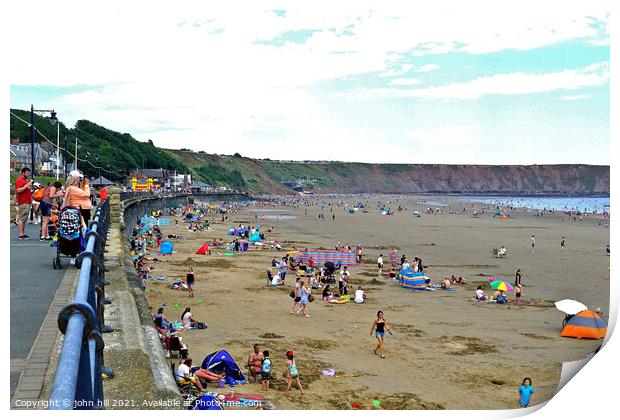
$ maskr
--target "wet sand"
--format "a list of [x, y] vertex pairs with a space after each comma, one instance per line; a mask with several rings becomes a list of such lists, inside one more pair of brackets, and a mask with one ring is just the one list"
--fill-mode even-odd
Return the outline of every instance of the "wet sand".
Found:
[[[368, 213], [349, 214], [342, 208], [335, 208], [336, 220], [332, 220], [329, 208], [324, 208], [325, 220], [318, 220], [319, 207], [247, 209], [231, 215], [225, 224], [219, 223], [220, 215], [208, 215], [213, 230], [197, 233], [186, 230], [183, 224], [162, 227], [162, 232], [183, 235], [186, 240], [175, 242], [175, 253], [153, 264], [152, 277], [167, 273], [168, 281], [147, 281], [147, 295], [154, 312], [165, 302], [167, 319], [177, 319], [188, 305], [197, 320], [207, 322], [209, 329], [185, 331], [182, 336], [196, 365], [207, 355], [224, 347], [242, 367], [255, 342], [271, 352], [274, 379], [265, 396], [279, 409], [345, 409], [356, 403], [367, 409], [377, 398], [385, 409], [501, 409], [518, 407], [518, 389], [523, 378], [529, 375], [540, 397], [533, 404], [551, 399], [559, 380], [562, 362], [581, 359], [601, 345], [602, 340], [581, 340], [559, 337], [563, 315], [553, 307], [553, 301], [572, 297], [592, 308], [600, 307], [607, 316], [609, 309], [609, 258], [604, 250], [609, 241], [609, 230], [591, 215], [581, 222], [563, 221], [561, 214], [536, 217], [531, 213], [513, 210], [509, 220], [494, 219], [491, 209], [479, 216], [469, 214], [448, 214], [464, 207], [457, 199], [440, 214], [424, 214], [425, 204], [416, 204], [416, 198], [391, 197], [394, 211], [400, 203], [408, 209], [386, 217], [376, 210], [377, 196], [369, 199], [349, 198], [348, 204], [368, 201]], [[313, 290], [318, 298], [309, 306], [310, 319], [289, 315], [292, 299], [288, 296], [295, 278], [294, 273], [287, 274], [285, 287], [268, 286], [265, 272], [274, 256], [278, 259], [291, 248], [332, 248], [337, 242], [364, 247], [364, 264], [351, 269], [351, 292], [360, 284], [368, 296], [366, 304], [329, 304], [320, 300], [320, 290]], [[436, 284], [445, 276], [465, 276], [467, 284], [452, 292], [441, 291], [417, 292], [401, 288], [396, 281], [377, 276], [376, 259], [381, 252], [389, 268], [387, 253], [395, 247], [411, 259], [419, 255], [427, 266], [426, 273]], [[239, 223], [275, 226], [267, 241], [278, 239], [284, 248], [281, 252], [254, 250], [232, 257], [224, 256], [221, 247], [208, 256], [194, 254], [205, 241], [224, 237], [230, 227]], [[490, 276], [513, 283], [516, 269], [521, 268], [525, 304], [476, 303], [473, 298], [476, 285], [485, 284]], [[376, 339], [368, 333], [377, 311], [382, 310], [395, 335], [385, 337], [385, 360], [373, 354]], [[295, 387], [284, 397], [285, 351], [294, 350], [306, 395], [301, 396]], [[174, 279], [181, 279], [190, 264], [196, 273], [196, 297], [167, 288]], [[234, 392], [262, 393], [261, 386], [253, 383], [237, 387]], [[506, 259], [492, 258], [490, 249], [505, 245], [509, 253]], [[335, 368], [336, 377], [321, 377], [321, 369]], [[530, 235], [536, 235], [535, 253], [530, 253]], [[268, 219], [261, 223], [261, 215], [297, 217]], [[566, 250], [560, 250], [561, 237], [566, 236]], [[421, 218], [412, 217], [412, 211], [420, 210]]]

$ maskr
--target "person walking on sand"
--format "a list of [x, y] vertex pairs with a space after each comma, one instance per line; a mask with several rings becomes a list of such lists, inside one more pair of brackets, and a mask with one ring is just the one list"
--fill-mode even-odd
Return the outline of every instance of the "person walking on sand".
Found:
[[298, 277], [297, 276], [295, 285], [293, 290], [290, 296], [294, 299], [293, 304], [290, 311], [290, 314], [293, 315], [297, 312], [294, 311], [296, 305], [300, 302], [301, 299], [300, 294], [300, 277]]
[[306, 286], [304, 281], [300, 281], [299, 286], [300, 302], [299, 300], [300, 307], [295, 314], [299, 315], [300, 310], [307, 318], [311, 318], [308, 312], [309, 297], [311, 293], [309, 289]]
[[382, 311], [377, 311], [377, 319], [373, 323], [371, 327], [370, 335], [372, 335], [376, 327], [375, 337], [378, 339], [378, 344], [376, 349], [373, 350], [376, 355], [378, 350], [381, 358], [385, 358], [383, 351], [383, 343], [385, 335], [385, 330], [387, 330], [391, 335], [391, 331], [385, 319], [384, 320], [384, 315]]
[[382, 271], [384, 263], [383, 260], [383, 254], [380, 254], [379, 259], [378, 257], [377, 262], [379, 270], [378, 275], [381, 276], [382, 276]]
[[561, 250], [564, 250], [565, 246], [565, 238], [566, 237], [562, 236], [561, 245]]
[[531, 379], [527, 376], [523, 381], [521, 386], [519, 389], [520, 400], [519, 405], [521, 408], [525, 408], [529, 405], [532, 394], [534, 394], [534, 390]]
[[189, 297], [194, 297], [194, 293], [193, 286], [195, 282], [195, 274], [193, 271], [192, 267], [189, 267], [187, 272], [186, 273], [186, 283], [188, 287], [189, 293]]
[[531, 252], [534, 253], [535, 243], [535, 239], [534, 235], [532, 235], [530, 240], [531, 248]]
[[285, 395], [287, 395], [291, 387], [292, 381], [295, 380], [298, 388], [301, 394], [304, 395], [302, 385], [299, 378], [299, 373], [296, 364], [293, 351], [289, 350], [286, 354], [287, 362], [287, 386], [285, 390]]
[[521, 281], [521, 276], [520, 269], [517, 269], [515, 276], [515, 288], [516, 302], [519, 302], [520, 299], [522, 294], [523, 287]]

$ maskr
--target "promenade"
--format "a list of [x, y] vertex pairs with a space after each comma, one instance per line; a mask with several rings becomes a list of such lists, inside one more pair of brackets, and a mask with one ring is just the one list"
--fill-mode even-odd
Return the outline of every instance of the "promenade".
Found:
[[17, 240], [17, 228], [14, 224], [10, 229], [10, 357], [11, 361], [10, 374], [10, 391], [12, 399], [22, 375], [25, 372], [20, 388], [23, 392], [18, 396], [36, 398], [35, 394], [42, 384], [58, 330], [56, 317], [58, 312], [69, 299], [77, 271], [74, 267], [68, 270], [69, 260], [64, 258], [61, 270], [52, 269], [52, 259], [55, 249], [51, 248], [48, 241], [42, 242], [38, 240], [40, 225], [26, 224], [26, 234], [31, 236], [31, 240]]

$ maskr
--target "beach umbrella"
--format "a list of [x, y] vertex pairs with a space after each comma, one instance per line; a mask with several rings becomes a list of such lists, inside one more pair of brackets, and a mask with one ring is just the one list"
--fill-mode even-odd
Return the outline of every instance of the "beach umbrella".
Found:
[[510, 284], [506, 282], [502, 281], [494, 281], [489, 284], [492, 288], [502, 291], [512, 291], [514, 287]]
[[573, 300], [569, 299], [565, 299], [554, 303], [556, 308], [561, 311], [569, 315], [573, 315], [588, 309], [583, 303]]

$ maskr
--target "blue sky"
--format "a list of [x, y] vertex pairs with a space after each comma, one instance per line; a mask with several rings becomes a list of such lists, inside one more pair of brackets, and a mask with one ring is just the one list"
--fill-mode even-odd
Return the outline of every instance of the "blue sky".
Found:
[[[144, 10], [115, 1], [98, 12], [100, 19], [84, 22], [85, 8], [61, 10], [55, 23], [42, 18], [34, 23], [33, 39], [52, 32], [57, 43], [70, 46], [81, 57], [38, 71], [22, 66], [11, 74], [11, 107], [26, 109], [34, 102], [36, 108], [54, 108], [69, 127], [81, 118], [162, 146], [275, 159], [316, 159], [370, 162], [496, 164], [573, 163], [609, 164], [609, 2], [526, 2], [444, 2], [404, 7], [362, 1], [328, 8], [319, 3], [253, 2], [241, 17], [234, 6], [227, 8], [195, 3], [173, 9], [155, 1], [147, 19], [139, 19]], [[26, 60], [25, 50], [12, 46], [16, 63]], [[55, 52], [42, 49], [40, 62], [53, 62]]]

